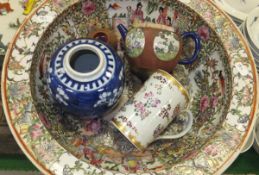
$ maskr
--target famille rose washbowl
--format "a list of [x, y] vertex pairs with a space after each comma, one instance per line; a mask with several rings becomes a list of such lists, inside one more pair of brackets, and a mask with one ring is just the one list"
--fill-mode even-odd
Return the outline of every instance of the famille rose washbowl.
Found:
[[[227, 16], [212, 2], [206, 0], [188, 1], [190, 0], [156, 2], [152, 1], [94, 1], [88, 0], [83, 2], [75, 0], [57, 1], [47, 1], [43, 2], [25, 21], [21, 26], [7, 52], [2, 75], [2, 96], [4, 109], [8, 123], [16, 140], [30, 160], [45, 174], [89, 174], [106, 175], [139, 174], [147, 175], [154, 174], [164, 175], [175, 174], [221, 174], [236, 158], [244, 146], [252, 130], [257, 109], [257, 77], [255, 65], [248, 47], [239, 31]], [[50, 96], [47, 90], [47, 81], [46, 72], [51, 56], [58, 47], [69, 40], [77, 38], [85, 38], [93, 31], [103, 28], [116, 31], [116, 26], [121, 23], [129, 27], [134, 19], [162, 23], [176, 27], [179, 32], [188, 31], [195, 31], [201, 38], [201, 49], [199, 57], [195, 63], [187, 66], [177, 65], [172, 73], [188, 91], [191, 99], [189, 108], [194, 117], [193, 126], [189, 133], [177, 140], [159, 141], [149, 146], [145, 152], [140, 152], [133, 147], [107, 122], [114, 113], [109, 113], [102, 121], [97, 119], [88, 121], [77, 120], [72, 116], [60, 113], [58, 108], [51, 103]], [[124, 49], [121, 43], [117, 43], [116, 51], [125, 62], [126, 75], [125, 87], [118, 107], [134, 94], [144, 83], [138, 79], [138, 75], [132, 74], [124, 56]], [[172, 123], [165, 132], [172, 133], [181, 130], [181, 123], [186, 123], [185, 119], [180, 119]], [[185, 55], [190, 55], [194, 50], [183, 48]], [[145, 113], [147, 109], [140, 107], [140, 111]], [[189, 45], [193, 46], [191, 40]]]

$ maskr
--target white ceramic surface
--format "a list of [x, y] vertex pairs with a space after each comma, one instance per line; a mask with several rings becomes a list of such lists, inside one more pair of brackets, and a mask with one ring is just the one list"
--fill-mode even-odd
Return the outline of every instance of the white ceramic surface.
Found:
[[[145, 83], [143, 87], [136, 93], [134, 97], [127, 102], [115, 116], [112, 120], [112, 124], [133, 144], [140, 150], [144, 150], [149, 144], [156, 140], [163, 139], [174, 139], [179, 138], [186, 134], [191, 128], [192, 123], [192, 119], [190, 119], [187, 127], [180, 133], [175, 135], [169, 136], [164, 136], [160, 137], [161, 132], [165, 130], [166, 128], [177, 115], [187, 108], [189, 103], [190, 99], [188, 92], [175, 78], [168, 73], [159, 69], [158, 71], [153, 73], [150, 77]], [[190, 118], [193, 118], [192, 113], [188, 111], [186, 111]], [[172, 98], [168, 98], [169, 95]]]
[[224, 0], [215, 0], [216, 4], [222, 9], [230, 15], [242, 21], [244, 21], [249, 13], [250, 13], [252, 9], [259, 5], [259, 0]]
[[251, 46], [255, 51], [255, 52], [259, 54], [259, 7], [257, 7], [250, 13], [249, 14], [246, 20], [246, 29], [249, 37], [249, 41]]
[[[19, 3], [23, 1], [21, 0], [9, 0], [9, 1], [11, 8], [15, 11], [11, 12], [10, 12], [4, 16], [2, 15], [0, 15], [0, 23], [1, 25], [0, 30], [0, 34], [3, 34], [3, 38], [2, 41], [5, 45], [8, 44], [14, 35], [17, 29], [15, 28], [10, 28], [9, 25], [11, 23], [16, 23], [18, 19], [21, 23], [23, 21], [26, 16], [24, 15], [23, 14], [23, 6]], [[3, 3], [8, 1], [2, 0], [0, 2]]]
[[[239, 28], [247, 42], [250, 47], [250, 49], [256, 62], [257, 67], [259, 67], [259, 49], [255, 48], [256, 47], [254, 43], [253, 45], [253, 40], [252, 42], [251, 37], [249, 34], [247, 28], [247, 20], [244, 20], [246, 21], [242, 23], [239, 27]], [[259, 37], [259, 32], [257, 32], [255, 28], [252, 29], [250, 28], [251, 31], [258, 34]], [[254, 23], [253, 25], [258, 25]], [[255, 36], [252, 37], [253, 39]], [[257, 21], [258, 20], [254, 21], [257, 22]], [[259, 14], [258, 15], [259, 17]]]
[[242, 147], [241, 153], [245, 153], [247, 151], [252, 147], [255, 140], [255, 133], [253, 130], [250, 134], [250, 135], [246, 143], [243, 148]]

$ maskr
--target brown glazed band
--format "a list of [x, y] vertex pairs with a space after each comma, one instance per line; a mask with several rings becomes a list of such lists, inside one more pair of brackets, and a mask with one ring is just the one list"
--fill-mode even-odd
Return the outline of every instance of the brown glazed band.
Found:
[[[181, 37], [175, 33], [173, 32], [175, 36], [179, 42], [179, 48], [178, 52], [175, 57], [170, 60], [164, 61], [159, 59], [156, 55], [153, 45], [155, 37], [158, 36], [159, 32], [164, 31], [168, 31], [172, 32], [174, 28], [166, 26], [165, 25], [157, 24], [143, 23], [145, 24], [135, 24], [135, 26], [139, 26], [138, 28], [142, 30], [144, 34], [145, 44], [141, 54], [136, 57], [129, 57], [128, 61], [133, 65], [137, 66], [135, 67], [151, 70], [164, 69], [162, 70], [170, 71], [177, 65], [180, 59], [181, 53], [182, 55], [183, 45], [183, 41]], [[157, 28], [160, 27], [162, 28]]]

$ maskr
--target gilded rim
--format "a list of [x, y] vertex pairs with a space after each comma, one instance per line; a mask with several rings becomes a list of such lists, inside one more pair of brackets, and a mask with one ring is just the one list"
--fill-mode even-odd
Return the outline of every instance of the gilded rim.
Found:
[[114, 118], [110, 121], [110, 122], [129, 140], [135, 147], [141, 151], [142, 151], [146, 148], [141, 144], [141, 142], [137, 140], [137, 138], [133, 135], [129, 133], [127, 133], [126, 127], [120, 122]]
[[165, 77], [166, 77], [169, 82], [170, 80], [170, 82], [172, 85], [177, 87], [178, 89], [182, 94], [183, 95], [184, 95], [187, 105], [188, 104], [190, 100], [190, 97], [188, 91], [184, 88], [182, 84], [170, 74], [167, 72], [163, 70], [160, 69], [156, 71], [161, 74]]

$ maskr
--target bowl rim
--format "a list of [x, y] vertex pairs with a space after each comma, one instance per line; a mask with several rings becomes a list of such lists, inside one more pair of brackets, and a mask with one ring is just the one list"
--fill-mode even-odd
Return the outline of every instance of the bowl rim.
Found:
[[[6, 116], [7, 121], [12, 133], [16, 140], [16, 141], [26, 155], [34, 164], [37, 168], [46, 174], [51, 174], [52, 172], [44, 165], [37, 160], [32, 150], [29, 149], [23, 139], [20, 135], [12, 122], [12, 115], [9, 109], [9, 104], [7, 98], [7, 82], [10, 80], [7, 80], [8, 66], [11, 56], [12, 52], [15, 42], [23, 28], [36, 12], [50, 1], [48, 0], [44, 0], [42, 4], [31, 13], [24, 21], [14, 37], [8, 48], [6, 56], [4, 62], [3, 66], [2, 77], [5, 77], [1, 79], [2, 86], [1, 86], [3, 101], [3, 105]], [[257, 88], [258, 80], [254, 61], [251, 52], [248, 48], [244, 41], [245, 41], [241, 33], [235, 25], [226, 14], [215, 5], [213, 1], [199, 0], [206, 4], [214, 6], [213, 8], [217, 9], [221, 17], [226, 18], [226, 22], [230, 23], [235, 30], [238, 37], [241, 41], [245, 51], [247, 51], [247, 56], [250, 62], [251, 70], [252, 75], [254, 79], [253, 87], [254, 91], [253, 101], [251, 107], [250, 115], [251, 119], [249, 123], [247, 124], [248, 130], [246, 130], [242, 138], [237, 150], [228, 157], [220, 167], [215, 170], [217, 174], [221, 174], [235, 159], [239, 154], [242, 146], [245, 144], [249, 134], [252, 132], [252, 128], [254, 124], [254, 115], [256, 114], [258, 101], [258, 95]], [[188, 3], [186, 4], [186, 0], [180, 0], [181, 3], [183, 3], [188, 6]], [[74, 1], [71, 5], [79, 1]], [[58, 142], [57, 145], [62, 146], [58, 144]]]

